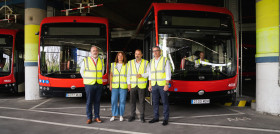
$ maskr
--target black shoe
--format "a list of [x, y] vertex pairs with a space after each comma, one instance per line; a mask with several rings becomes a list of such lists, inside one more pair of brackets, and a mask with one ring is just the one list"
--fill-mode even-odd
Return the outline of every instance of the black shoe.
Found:
[[148, 122], [151, 123], [159, 122], [159, 119], [157, 119], [153, 118], [153, 119]]
[[162, 126], [163, 124], [163, 126], [168, 125], [168, 120], [163, 120]]
[[144, 123], [145, 123], [145, 119], [143, 118], [141, 118], [141, 122]]
[[128, 120], [128, 122], [131, 122], [135, 120], [135, 117], [130, 117]]

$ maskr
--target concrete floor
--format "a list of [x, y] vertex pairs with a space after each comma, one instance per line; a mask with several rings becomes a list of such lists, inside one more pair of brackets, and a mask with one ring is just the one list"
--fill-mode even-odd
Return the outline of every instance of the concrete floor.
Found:
[[[203, 105], [171, 104], [170, 107], [170, 121], [168, 126], [161, 126], [162, 120], [162, 115], [159, 123], [151, 124], [147, 123], [147, 121], [153, 118], [152, 107], [146, 102], [146, 123], [141, 123], [138, 119], [133, 122], [127, 122], [130, 110], [128, 102], [126, 106], [125, 117], [126, 121], [122, 122], [118, 121], [118, 120], [111, 122], [109, 120], [111, 116], [111, 107], [109, 101], [102, 100], [100, 112], [103, 123], [99, 124], [99, 123], [86, 124], [85, 105], [85, 98], [52, 98], [33, 101], [25, 101], [23, 95], [19, 96], [12, 96], [8, 94], [0, 94], [0, 134], [12, 134], [16, 133], [25, 134], [49, 134], [56, 133], [63, 134], [68, 134], [107, 133], [159, 133], [164, 134], [175, 133], [173, 134], [184, 133], [199, 134], [203, 133], [228, 134], [237, 134], [250, 133], [254, 134], [273, 133], [280, 133], [280, 117], [260, 114], [253, 110], [249, 107], [241, 108], [233, 106], [229, 107], [217, 104]], [[160, 107], [160, 113], [162, 113], [162, 107]]]

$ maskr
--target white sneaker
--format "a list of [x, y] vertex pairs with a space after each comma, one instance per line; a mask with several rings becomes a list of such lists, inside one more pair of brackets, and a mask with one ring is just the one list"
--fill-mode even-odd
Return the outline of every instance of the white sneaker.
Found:
[[110, 121], [114, 121], [115, 119], [114, 115], [113, 117], [111, 117]]
[[124, 120], [123, 116], [120, 116], [120, 121], [123, 121]]

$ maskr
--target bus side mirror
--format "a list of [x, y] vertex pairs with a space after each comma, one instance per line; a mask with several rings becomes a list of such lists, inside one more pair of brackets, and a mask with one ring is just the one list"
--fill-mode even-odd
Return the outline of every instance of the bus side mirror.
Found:
[[39, 35], [39, 32], [38, 32], [36, 33], [35, 34], [35, 35]]

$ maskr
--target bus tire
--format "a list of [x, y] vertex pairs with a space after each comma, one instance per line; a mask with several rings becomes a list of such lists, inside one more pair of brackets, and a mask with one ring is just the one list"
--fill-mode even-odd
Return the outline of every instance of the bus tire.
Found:
[[12, 94], [14, 95], [18, 95], [18, 85], [16, 84], [11, 90]]

